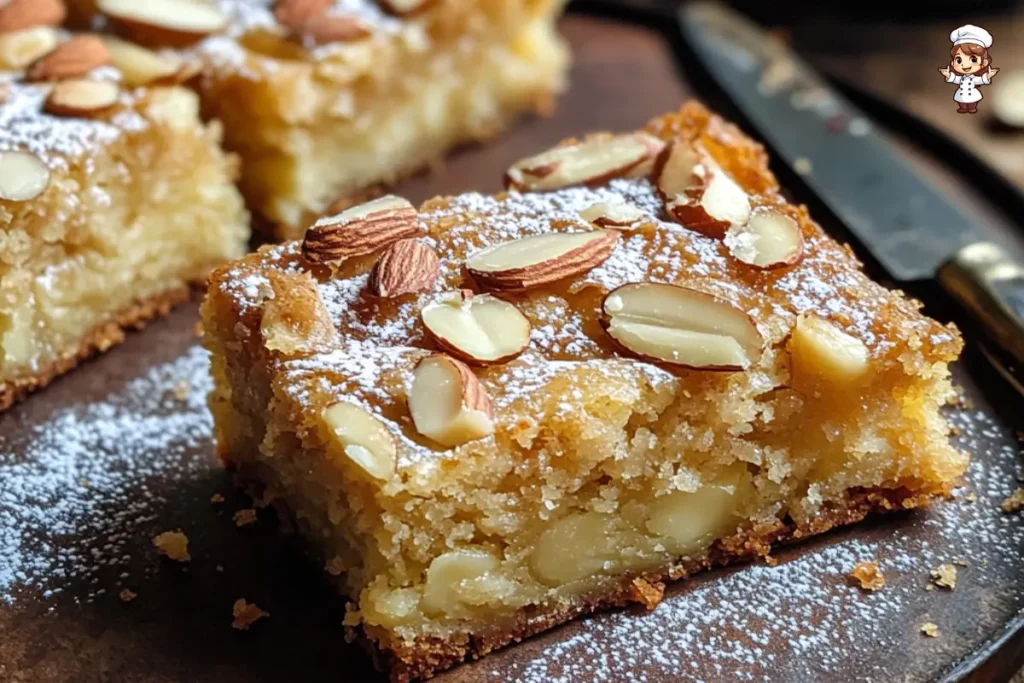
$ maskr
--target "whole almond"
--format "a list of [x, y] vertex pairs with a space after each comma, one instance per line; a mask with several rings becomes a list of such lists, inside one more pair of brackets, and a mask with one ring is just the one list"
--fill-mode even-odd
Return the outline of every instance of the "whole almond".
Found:
[[368, 289], [373, 295], [381, 297], [396, 297], [400, 295], [432, 290], [439, 274], [439, 259], [437, 253], [430, 247], [415, 239], [403, 239], [393, 244], [384, 251], [369, 274]]
[[369, 254], [402, 239], [413, 237], [422, 232], [415, 207], [404, 198], [388, 195], [348, 209], [336, 215], [321, 218], [306, 232], [302, 246], [302, 254], [309, 262], [337, 265], [349, 257]]
[[60, 80], [83, 77], [96, 68], [111, 64], [112, 58], [109, 50], [98, 36], [87, 34], [75, 37], [59, 45], [52, 51], [45, 55], [30, 66], [26, 74], [26, 80], [31, 82]]
[[0, 7], [0, 33], [20, 30], [37, 26], [58, 26], [65, 20], [67, 12], [63, 0], [10, 0]]

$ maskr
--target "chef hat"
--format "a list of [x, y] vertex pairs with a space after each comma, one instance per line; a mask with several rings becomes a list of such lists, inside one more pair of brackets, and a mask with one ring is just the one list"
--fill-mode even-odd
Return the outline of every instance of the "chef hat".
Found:
[[974, 25], [968, 24], [958, 28], [951, 32], [950, 39], [954, 46], [967, 43], [980, 45], [985, 48], [992, 47], [993, 39], [990, 33], [986, 30]]

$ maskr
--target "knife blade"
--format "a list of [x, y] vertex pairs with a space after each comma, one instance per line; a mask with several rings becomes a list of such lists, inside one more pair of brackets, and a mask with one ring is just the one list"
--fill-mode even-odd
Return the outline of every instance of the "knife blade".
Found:
[[934, 279], [962, 306], [990, 343], [988, 353], [1002, 373], [1013, 380], [1019, 390], [1024, 382], [1024, 269], [998, 245], [983, 240], [969, 217], [912, 168], [870, 119], [837, 92], [782, 42], [738, 13], [716, 2], [697, 2], [683, 6], [677, 14], [683, 37], [703, 66], [780, 158], [800, 175], [808, 187], [849, 230], [893, 278], [905, 283]]

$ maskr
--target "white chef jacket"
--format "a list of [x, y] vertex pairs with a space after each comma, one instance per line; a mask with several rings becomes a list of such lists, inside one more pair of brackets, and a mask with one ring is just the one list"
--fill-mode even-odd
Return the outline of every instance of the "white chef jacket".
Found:
[[980, 101], [983, 97], [979, 89], [981, 85], [987, 85], [991, 83], [990, 75], [987, 70], [982, 76], [957, 74], [951, 70], [949, 75], [946, 80], [947, 82], [959, 84], [959, 87], [953, 99], [959, 103], [974, 103]]

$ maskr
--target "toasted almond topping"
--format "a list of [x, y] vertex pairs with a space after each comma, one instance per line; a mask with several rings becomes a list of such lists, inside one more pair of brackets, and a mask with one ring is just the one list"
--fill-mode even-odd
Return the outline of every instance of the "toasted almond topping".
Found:
[[98, 0], [97, 7], [113, 21], [122, 32], [141, 44], [152, 45], [184, 46], [223, 30], [227, 24], [227, 19], [221, 10], [212, 3], [194, 0]]
[[117, 82], [80, 79], [73, 79], [60, 82], [54, 86], [44, 103], [44, 110], [55, 116], [74, 117], [88, 117], [97, 115], [109, 110], [117, 104], [120, 94], [120, 88]]
[[601, 202], [590, 206], [580, 212], [580, 216], [585, 220], [600, 228], [620, 228], [632, 226], [645, 216], [644, 212], [635, 206], [624, 202]]
[[155, 84], [174, 83], [185, 64], [182, 59], [169, 55], [159, 54], [133, 43], [112, 37], [104, 37], [104, 41], [111, 55], [113, 65], [121, 72], [123, 83], [129, 87], [140, 87]]
[[12, 70], [21, 70], [27, 67], [55, 49], [59, 43], [58, 31], [50, 26], [36, 26], [31, 28], [8, 32], [0, 33], [0, 67]]
[[64, 22], [67, 12], [63, 0], [8, 0], [0, 4], [0, 32], [7, 32], [16, 31], [37, 26], [59, 26]]
[[534, 191], [548, 191], [575, 185], [596, 185], [616, 177], [622, 177], [641, 164], [657, 156], [665, 144], [661, 140], [645, 133], [632, 133], [612, 136], [593, 136], [574, 144], [557, 146], [541, 154], [518, 161], [506, 171], [505, 184], [510, 189]]
[[730, 252], [737, 260], [760, 269], [772, 269], [796, 264], [802, 258], [804, 243], [801, 231], [795, 220], [775, 209], [761, 209], [754, 212], [745, 225], [734, 225], [725, 233], [724, 242]]
[[29, 152], [19, 151], [1, 151], [0, 156], [0, 200], [19, 202], [27, 201], [35, 198], [42, 194], [49, 185], [51, 177], [51, 171], [40, 158]]
[[869, 368], [869, 351], [861, 340], [848, 334], [829, 321], [812, 315], [803, 315], [798, 318], [787, 344], [792, 380], [795, 388], [812, 390], [822, 382], [836, 386], [848, 385], [860, 381]]
[[437, 253], [430, 247], [415, 239], [403, 239], [393, 244], [383, 252], [369, 275], [368, 288], [373, 295], [383, 297], [396, 297], [400, 295], [432, 290], [439, 274], [439, 259]]
[[289, 356], [299, 356], [330, 348], [338, 343], [338, 334], [328, 311], [320, 295], [315, 282], [309, 274], [302, 275], [270, 271], [269, 278], [273, 296], [264, 302], [260, 327], [265, 347], [269, 350]]
[[470, 368], [455, 359], [443, 354], [436, 354], [420, 360], [416, 367], [409, 398], [409, 408], [417, 432], [444, 446], [453, 447], [488, 436], [494, 432], [492, 408], [487, 394]]
[[755, 325], [748, 315], [731, 304], [708, 294], [680, 286], [656, 283], [636, 283], [622, 286], [609, 293], [604, 300], [601, 323], [620, 350], [640, 358], [694, 369], [717, 370], [744, 370], [760, 358], [763, 340]]
[[322, 418], [326, 438], [330, 452], [336, 457], [355, 464], [359, 469], [377, 480], [385, 481], [391, 479], [395, 472], [397, 456], [397, 447], [391, 433], [377, 417], [355, 404], [343, 401], [330, 406], [323, 411]]
[[111, 63], [111, 54], [99, 36], [89, 35], [79, 35], [61, 44], [32, 64], [26, 72], [26, 80], [31, 82], [70, 79], [84, 76], [94, 69]]
[[721, 239], [730, 226], [745, 224], [750, 216], [750, 197], [714, 160], [702, 147], [691, 142], [677, 139], [666, 148], [659, 160], [654, 171], [654, 182], [665, 202], [667, 212], [686, 227], [710, 237]]
[[529, 345], [531, 330], [530, 321], [513, 305], [489, 294], [475, 295], [470, 292], [457, 292], [443, 295], [422, 309], [421, 318], [438, 347], [465, 362], [475, 365], [487, 365], [505, 362], [519, 355]]
[[618, 232], [611, 230], [598, 230], [589, 232], [569, 233], [551, 233], [531, 236], [507, 242], [485, 249], [470, 256], [466, 262], [466, 268], [476, 281], [486, 288], [509, 290], [522, 290], [546, 284], [585, 273], [602, 263], [610, 257], [620, 236]]
[[380, 4], [384, 10], [392, 14], [400, 16], [407, 16], [415, 14], [429, 7], [435, 0], [380, 0]]
[[301, 251], [306, 259], [314, 263], [339, 264], [349, 257], [372, 253], [401, 239], [413, 237], [422, 232], [415, 207], [405, 199], [392, 195], [388, 195], [345, 210], [338, 214], [321, 218], [306, 232]]
[[370, 30], [358, 17], [351, 15], [336, 15], [327, 13], [333, 4], [333, 0], [279, 0], [275, 5], [274, 12], [276, 20], [302, 39], [310, 39], [317, 43], [344, 42], [364, 38], [370, 34]]

